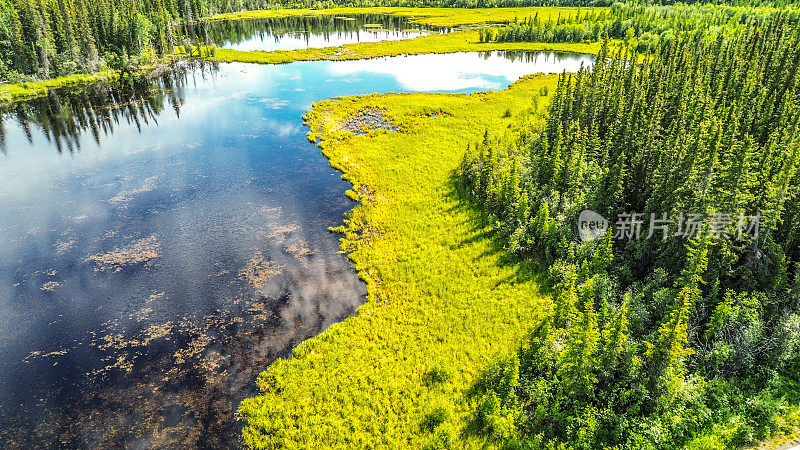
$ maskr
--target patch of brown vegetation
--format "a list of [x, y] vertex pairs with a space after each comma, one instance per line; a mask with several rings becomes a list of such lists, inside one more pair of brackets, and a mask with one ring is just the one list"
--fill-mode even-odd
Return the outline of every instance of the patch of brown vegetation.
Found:
[[272, 262], [264, 258], [264, 256], [260, 253], [255, 255], [239, 273], [239, 278], [246, 280], [255, 288], [260, 288], [264, 286], [269, 279], [281, 273], [283, 267], [277, 266]]
[[77, 242], [76, 238], [71, 238], [65, 241], [61, 241], [55, 244], [55, 249], [57, 254], [61, 255], [67, 252], [73, 248]]
[[114, 272], [118, 272], [126, 266], [143, 263], [145, 263], [159, 256], [160, 245], [155, 235], [150, 236], [137, 240], [126, 246], [121, 248], [116, 248], [112, 251], [107, 253], [99, 253], [91, 256], [87, 259], [95, 262], [97, 266], [96, 270], [101, 271], [110, 270]]
[[304, 257], [311, 256], [317, 252], [310, 248], [307, 242], [303, 240], [298, 241], [293, 243], [284, 248], [284, 251], [294, 256], [295, 258], [300, 259]]
[[47, 281], [49, 282], [45, 282], [41, 287], [41, 290], [47, 292], [52, 292], [61, 287], [62, 283], [54, 281]]
[[342, 129], [353, 133], [357, 135], [362, 135], [380, 129], [391, 131], [397, 131], [397, 128], [393, 125], [391, 121], [384, 113], [387, 111], [372, 107], [368, 107], [359, 111], [342, 123]]

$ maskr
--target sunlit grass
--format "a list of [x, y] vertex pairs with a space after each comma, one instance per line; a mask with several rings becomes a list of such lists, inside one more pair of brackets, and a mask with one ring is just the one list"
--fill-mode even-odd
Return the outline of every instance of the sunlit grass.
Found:
[[241, 51], [229, 49], [216, 49], [214, 59], [225, 62], [236, 62], [278, 64], [296, 61], [321, 60], [342, 60], [365, 59], [384, 56], [394, 56], [408, 54], [449, 53], [471, 51], [511, 50], [522, 51], [550, 51], [595, 54], [599, 51], [601, 43], [548, 43], [526, 42], [502, 42], [480, 43], [478, 31], [466, 31], [447, 34], [435, 34], [404, 40], [357, 43], [319, 49], [307, 49], [276, 51]]
[[[481, 446], [475, 440], [461, 441], [460, 429], [471, 409], [464, 394], [479, 372], [498, 353], [511, 351], [532, 322], [548, 311], [550, 299], [540, 294], [533, 270], [510, 260], [478, 213], [459, 199], [453, 177], [467, 145], [480, 139], [487, 128], [493, 135], [518, 128], [522, 116], [539, 121], [548, 98], [542, 96], [544, 86], [555, 92], [556, 76], [527, 77], [503, 91], [467, 95], [451, 94], [397, 94], [354, 97], [318, 102], [308, 116], [313, 135], [330, 161], [354, 185], [349, 197], [362, 200], [347, 219], [343, 244], [368, 288], [369, 301], [355, 315], [298, 347], [292, 358], [277, 361], [258, 378], [263, 395], [244, 401], [239, 411], [248, 422], [244, 432], [244, 444], [257, 447], [318, 448], [420, 448], [432, 440], [455, 439], [454, 448]], [[380, 130], [358, 136], [340, 129], [347, 119], [367, 107], [382, 110], [399, 132]]]

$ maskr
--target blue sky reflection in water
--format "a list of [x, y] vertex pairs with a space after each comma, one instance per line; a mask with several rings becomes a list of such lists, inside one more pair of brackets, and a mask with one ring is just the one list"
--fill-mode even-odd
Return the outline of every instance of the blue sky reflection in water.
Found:
[[592, 57], [554, 54], [514, 55], [463, 53], [338, 62], [307, 62], [276, 66], [229, 64], [214, 70], [193, 69], [158, 102], [129, 101], [121, 108], [138, 111], [127, 119], [95, 104], [94, 111], [113, 125], [113, 132], [94, 134], [80, 130], [80, 121], [51, 122], [49, 127], [77, 137], [70, 144], [45, 135], [33, 119], [28, 126], [29, 139], [13, 112], [5, 115], [3, 151], [0, 157], [0, 439], [10, 447], [65, 442], [70, 446], [173, 446], [183, 443], [216, 447], [236, 446], [239, 428], [232, 415], [242, 398], [255, 393], [255, 377], [275, 358], [288, 355], [293, 347], [351, 314], [364, 300], [364, 288], [345, 256], [338, 253], [338, 238], [326, 230], [341, 223], [343, 214], [354, 205], [343, 195], [348, 186], [306, 139], [301, 117], [314, 101], [334, 96], [399, 91], [465, 92], [500, 89], [527, 73], [575, 71]]

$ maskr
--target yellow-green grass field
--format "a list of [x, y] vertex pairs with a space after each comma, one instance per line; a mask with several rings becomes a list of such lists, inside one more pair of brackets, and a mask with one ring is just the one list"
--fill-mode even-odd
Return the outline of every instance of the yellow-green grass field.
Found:
[[536, 15], [542, 20], [556, 19], [559, 15], [564, 16], [573, 15], [577, 12], [598, 11], [609, 8], [532, 7], [496, 8], [415, 8], [393, 7], [344, 7], [342, 8], [314, 9], [284, 9], [262, 10], [223, 14], [213, 16], [208, 19], [212, 21], [227, 20], [238, 20], [291, 17], [302, 16], [344, 16], [358, 14], [389, 14], [397, 16], [410, 18], [410, 22], [440, 27], [451, 27], [489, 23], [506, 23]]
[[[278, 360], [258, 378], [263, 395], [244, 401], [239, 412], [248, 422], [243, 434], [245, 446], [268, 448], [420, 448], [434, 441], [451, 441], [453, 448], [482, 446], [477, 438], [459, 436], [471, 408], [466, 392], [483, 368], [500, 353], [512, 351], [525, 332], [550, 309], [550, 298], [540, 293], [534, 270], [510, 260], [479, 214], [458, 197], [454, 176], [468, 144], [480, 140], [486, 130], [495, 135], [513, 131], [541, 119], [549, 94], [555, 91], [556, 76], [528, 76], [503, 91], [471, 94], [392, 94], [342, 98], [316, 103], [307, 116], [311, 140], [318, 141], [323, 153], [354, 187], [347, 195], [361, 202], [346, 219], [342, 244], [368, 288], [368, 301], [355, 315], [298, 347], [290, 359]], [[346, 119], [366, 107], [383, 110], [400, 132], [380, 131], [358, 136], [340, 129]], [[444, 422], [431, 431], [425, 428], [426, 417], [437, 409], [444, 414]]]
[[326, 60], [342, 60], [365, 59], [386, 56], [394, 56], [406, 54], [443, 53], [502, 50], [517, 51], [548, 51], [596, 54], [601, 46], [601, 42], [584, 43], [501, 42], [480, 43], [478, 31], [464, 31], [447, 34], [434, 34], [406, 40], [387, 41], [347, 44], [340, 47], [332, 47], [317, 49], [305, 49], [267, 52], [263, 51], [240, 51], [229, 49], [216, 49], [214, 59], [224, 62], [237, 62], [275, 64], [289, 63], [295, 61]]

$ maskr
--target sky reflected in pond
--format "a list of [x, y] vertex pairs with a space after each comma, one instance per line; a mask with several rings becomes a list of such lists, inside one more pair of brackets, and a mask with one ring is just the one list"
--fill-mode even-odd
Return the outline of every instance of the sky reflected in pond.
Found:
[[594, 59], [588, 56], [557, 53], [544, 53], [528, 54], [516, 52], [487, 52], [482, 54], [472, 53], [458, 53], [441, 55], [431, 54], [380, 58], [376, 60], [360, 60], [344, 61], [331, 67], [331, 72], [338, 76], [351, 76], [356, 77], [366, 74], [388, 75], [394, 77], [403, 90], [418, 92], [433, 91], [495, 90], [503, 88], [525, 75], [538, 72], [547, 73], [577, 72], [582, 65], [589, 66]]
[[301, 117], [314, 101], [334, 96], [399, 91], [467, 92], [502, 88], [526, 73], [573, 71], [592, 58], [551, 54], [512, 59], [507, 54], [470, 54], [414, 56], [343, 62], [306, 62], [274, 66], [227, 64], [217, 70], [195, 69], [146, 96], [112, 94], [113, 108], [78, 98], [54, 97], [38, 106], [19, 107], [4, 114], [0, 168], [0, 439], [7, 449], [45, 443], [69, 446], [228, 447], [236, 444], [240, 425], [232, 416], [241, 399], [255, 393], [256, 374], [277, 358], [288, 355], [293, 347], [351, 314], [364, 300], [364, 288], [327, 227], [340, 225], [343, 214], [354, 205], [343, 195], [348, 186], [307, 139]]

